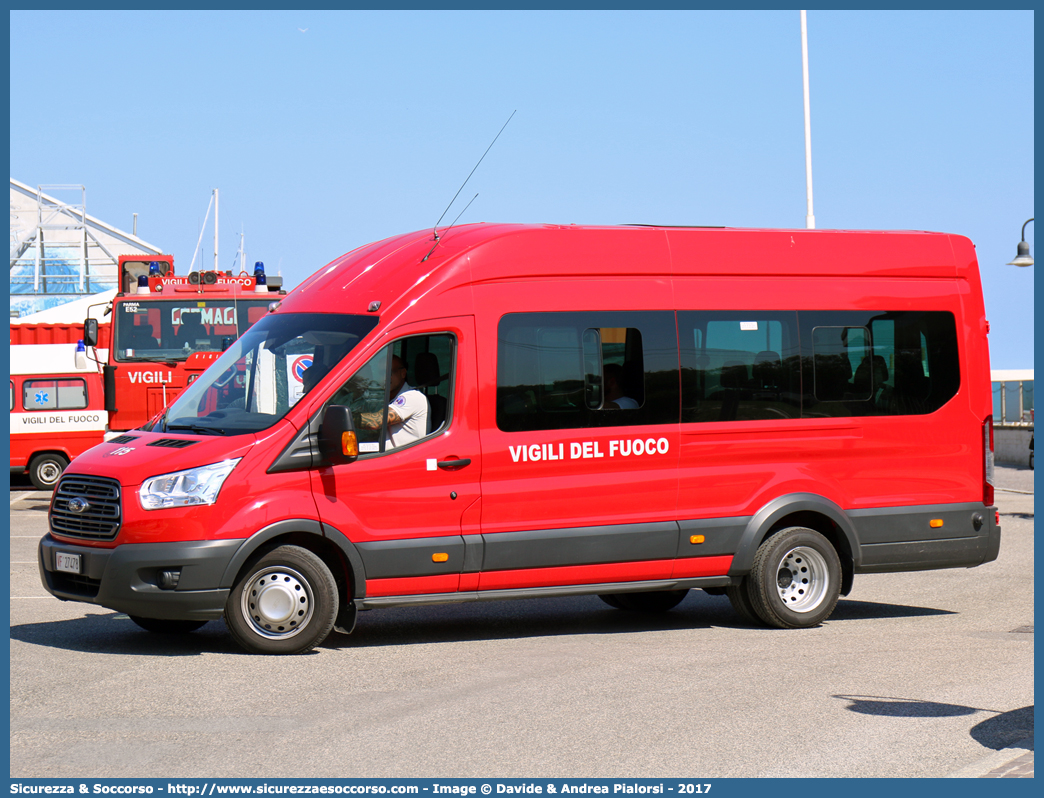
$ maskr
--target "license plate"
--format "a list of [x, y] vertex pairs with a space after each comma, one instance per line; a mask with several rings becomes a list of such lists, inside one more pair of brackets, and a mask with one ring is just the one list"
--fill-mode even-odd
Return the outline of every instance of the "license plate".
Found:
[[81, 555], [60, 552], [56, 552], [55, 556], [56, 558], [55, 567], [57, 571], [67, 572], [76, 574], [80, 574], [81, 559]]

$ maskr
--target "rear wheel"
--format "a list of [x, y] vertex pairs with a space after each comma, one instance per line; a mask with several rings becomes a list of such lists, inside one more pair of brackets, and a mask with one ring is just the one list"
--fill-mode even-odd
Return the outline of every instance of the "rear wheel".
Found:
[[202, 627], [208, 621], [159, 619], [141, 617], [130, 615], [130, 619], [141, 628], [150, 632], [162, 634], [180, 634], [189, 633]]
[[39, 490], [52, 490], [68, 463], [65, 457], [59, 454], [38, 454], [32, 460], [29, 466], [29, 476], [34, 486]]
[[834, 548], [826, 538], [814, 530], [798, 527], [792, 527], [779, 531], [762, 543], [755, 555], [751, 572], [746, 581], [753, 610], [763, 622], [779, 628], [803, 628], [817, 625], [827, 618], [836, 606], [840, 593], [841, 572], [840, 561]]
[[264, 654], [293, 654], [306, 652], [321, 643], [331, 632], [338, 612], [338, 594], [333, 575], [323, 561], [310, 551], [296, 546], [284, 545], [267, 552], [244, 569], [231, 590], [225, 609], [226, 624], [237, 642], [250, 652]]
[[658, 591], [614, 594], [621, 609], [629, 611], [651, 613], [665, 612], [677, 606], [685, 597], [688, 593], [688, 589], [680, 590]]

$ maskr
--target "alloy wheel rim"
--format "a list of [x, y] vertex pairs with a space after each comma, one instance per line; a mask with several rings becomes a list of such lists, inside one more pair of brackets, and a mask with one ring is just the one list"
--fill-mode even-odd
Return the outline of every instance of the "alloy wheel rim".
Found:
[[827, 593], [828, 581], [828, 571], [826, 559], [816, 550], [807, 546], [798, 546], [787, 551], [780, 561], [776, 574], [776, 588], [780, 599], [785, 607], [794, 612], [803, 613], [812, 611], [821, 605]]

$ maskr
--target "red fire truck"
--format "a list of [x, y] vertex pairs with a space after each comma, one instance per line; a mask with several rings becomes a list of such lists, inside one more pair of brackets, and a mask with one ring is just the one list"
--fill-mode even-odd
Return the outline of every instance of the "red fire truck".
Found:
[[105, 314], [111, 319], [111, 346], [102, 351], [101, 326], [96, 320], [87, 319], [83, 336], [90, 353], [100, 365], [104, 383], [105, 410], [109, 413], [108, 429], [113, 433], [134, 429], [164, 410], [227, 346], [267, 313], [272, 292], [282, 293], [280, 277], [266, 277], [262, 263], [255, 264], [254, 274], [196, 270], [185, 276], [175, 275], [172, 255], [159, 255], [148, 259], [135, 255], [119, 257], [120, 289]]

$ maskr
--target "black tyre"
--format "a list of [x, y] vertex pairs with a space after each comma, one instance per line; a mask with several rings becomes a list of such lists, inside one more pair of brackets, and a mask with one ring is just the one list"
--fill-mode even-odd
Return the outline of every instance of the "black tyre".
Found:
[[780, 628], [805, 628], [818, 625], [832, 613], [840, 594], [841, 570], [839, 558], [831, 543], [818, 532], [807, 528], [791, 527], [779, 531], [762, 543], [755, 555], [750, 575], [745, 580], [752, 607], [757, 616], [768, 625]]
[[739, 584], [726, 587], [725, 592], [733, 608], [744, 621], [753, 625], [761, 626], [762, 622], [755, 611], [748, 590], [748, 580], [745, 576]]
[[231, 591], [225, 607], [225, 620], [235, 640], [249, 652], [264, 654], [294, 654], [309, 651], [323, 641], [331, 631], [338, 613], [338, 594], [334, 578], [329, 569], [318, 556], [301, 547], [286, 545], [268, 551], [244, 568]]
[[608, 605], [616, 609], [622, 609], [621, 605], [619, 602], [619, 594], [598, 594], [599, 598]]
[[67, 459], [59, 454], [38, 454], [31, 461], [29, 467], [29, 476], [33, 484], [38, 490], [52, 491], [68, 463]]
[[166, 634], [183, 634], [192, 632], [205, 625], [208, 621], [186, 620], [156, 619], [130, 615], [129, 618], [137, 625], [143, 629], [153, 633]]
[[621, 609], [629, 611], [651, 613], [665, 612], [677, 606], [688, 594], [688, 589], [677, 590], [627, 593], [616, 594], [616, 598]]

